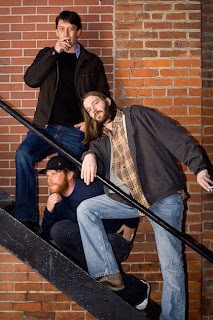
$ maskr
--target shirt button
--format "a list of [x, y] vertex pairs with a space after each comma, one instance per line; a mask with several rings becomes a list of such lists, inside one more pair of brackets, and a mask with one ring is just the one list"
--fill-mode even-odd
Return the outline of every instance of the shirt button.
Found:
[[52, 55], [55, 55], [56, 54], [54, 50], [52, 53]]

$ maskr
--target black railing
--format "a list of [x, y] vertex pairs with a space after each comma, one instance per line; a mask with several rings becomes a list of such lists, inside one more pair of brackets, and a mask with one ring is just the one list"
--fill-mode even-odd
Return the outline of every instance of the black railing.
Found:
[[[212, 263], [213, 263], [213, 252], [197, 241], [190, 236], [181, 232], [173, 227], [153, 213], [152, 211], [146, 208], [138, 202], [130, 197], [130, 196], [110, 182], [97, 175], [97, 179], [113, 191], [121, 196], [126, 200], [133, 206], [166, 230], [172, 234], [195, 251]], [[78, 160], [68, 152], [61, 147], [58, 143], [53, 141], [44, 131], [35, 127], [31, 123], [1, 100], [0, 101], [0, 107], [21, 123], [48, 143], [55, 148], [58, 152], [66, 157], [71, 161], [75, 163], [81, 169], [81, 162]]]

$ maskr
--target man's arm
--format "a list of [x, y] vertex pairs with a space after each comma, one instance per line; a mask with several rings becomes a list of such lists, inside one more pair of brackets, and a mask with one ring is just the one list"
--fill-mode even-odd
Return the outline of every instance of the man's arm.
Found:
[[57, 53], [53, 47], [51, 48], [45, 48], [41, 50], [40, 50], [35, 59], [31, 65], [26, 71], [24, 78], [25, 83], [30, 87], [34, 88], [39, 87], [49, 74], [52, 69], [55, 65], [59, 55], [59, 53]]
[[92, 142], [92, 149], [88, 151], [87, 151], [82, 155], [83, 163], [82, 161], [81, 177], [87, 185], [91, 182], [93, 181], [97, 174], [101, 176], [101, 177], [105, 177], [107, 171], [109, 170], [110, 166], [110, 156], [111, 150], [110, 143], [108, 137], [104, 137], [99, 139], [99, 138]]
[[47, 205], [44, 212], [44, 217], [42, 223], [42, 229], [45, 234], [49, 239], [51, 238], [50, 233], [50, 231], [53, 225], [58, 221], [57, 216], [54, 212], [54, 210], [56, 203], [60, 202], [62, 199], [60, 195], [56, 193], [49, 195], [47, 202]]
[[170, 152], [177, 159], [189, 167], [194, 173], [197, 177], [197, 181], [204, 189], [208, 191], [213, 191], [209, 187], [212, 182], [208, 173], [207, 169], [207, 165], [199, 149], [191, 137], [188, 136], [182, 128], [177, 125], [173, 120], [166, 117], [151, 109], [146, 109], [138, 107], [133, 107], [134, 117], [139, 118], [143, 126], [149, 126], [148, 130], [153, 133], [153, 134]]

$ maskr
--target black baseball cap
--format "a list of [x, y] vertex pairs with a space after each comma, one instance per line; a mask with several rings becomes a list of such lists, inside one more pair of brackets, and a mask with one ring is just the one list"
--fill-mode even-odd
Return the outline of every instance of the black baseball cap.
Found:
[[69, 171], [76, 171], [76, 166], [70, 161], [65, 157], [61, 156], [53, 156], [48, 162], [45, 169], [40, 170], [39, 173], [40, 174], [45, 174], [47, 170], [62, 170], [67, 169]]

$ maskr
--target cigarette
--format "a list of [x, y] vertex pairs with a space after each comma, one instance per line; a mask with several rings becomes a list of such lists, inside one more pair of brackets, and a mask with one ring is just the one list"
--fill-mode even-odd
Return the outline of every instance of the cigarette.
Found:
[[207, 188], [212, 189], [213, 189], [213, 186], [210, 186]]

